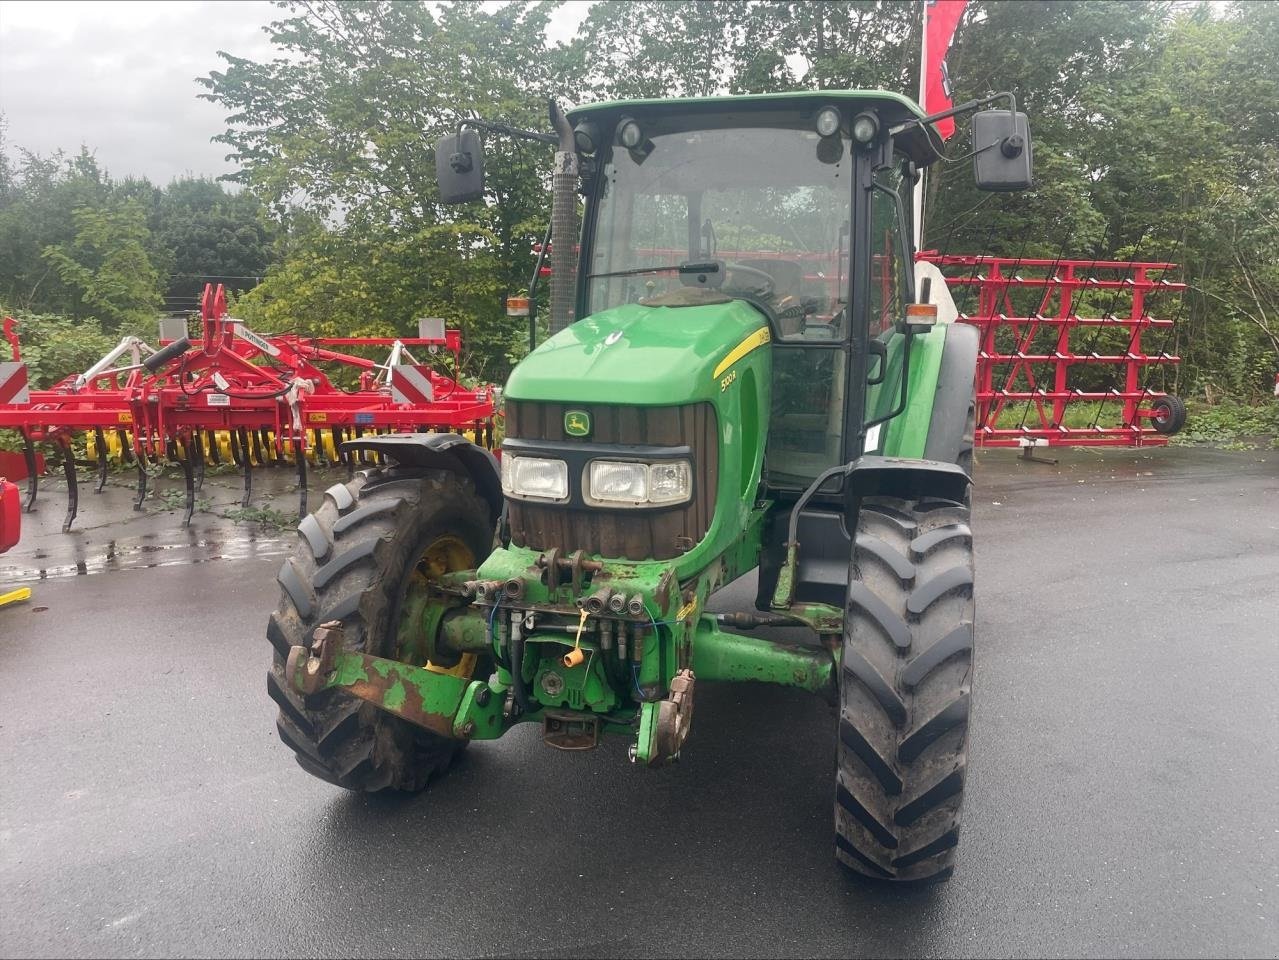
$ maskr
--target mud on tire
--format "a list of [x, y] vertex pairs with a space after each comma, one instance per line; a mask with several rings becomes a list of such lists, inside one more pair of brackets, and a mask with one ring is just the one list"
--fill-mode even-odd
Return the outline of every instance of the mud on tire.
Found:
[[967, 505], [951, 501], [869, 498], [862, 503], [851, 567], [840, 675], [840, 709], [834, 813], [837, 860], [858, 873], [885, 881], [943, 880], [952, 873], [965, 780], [969, 707], [972, 675], [974, 614], [972, 538]]
[[298, 544], [277, 575], [281, 588], [280, 607], [270, 616], [266, 634], [274, 649], [267, 690], [279, 707], [277, 731], [305, 771], [351, 790], [421, 790], [434, 775], [445, 772], [464, 743], [419, 728], [339, 691], [325, 691], [307, 698], [287, 687], [283, 670], [292, 645], [310, 646], [314, 627], [329, 620], [342, 620], [347, 648], [381, 656], [394, 657], [399, 610], [409, 576], [428, 545], [447, 534], [464, 542], [479, 564], [493, 548], [493, 523], [488, 507], [467, 478], [445, 471], [374, 469], [327, 489], [323, 504], [298, 525]]

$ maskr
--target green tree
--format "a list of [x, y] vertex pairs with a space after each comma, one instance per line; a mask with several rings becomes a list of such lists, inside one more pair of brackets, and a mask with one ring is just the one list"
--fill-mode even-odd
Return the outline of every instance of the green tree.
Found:
[[163, 256], [166, 277], [165, 304], [171, 310], [197, 303], [205, 282], [221, 283], [231, 292], [242, 292], [250, 289], [266, 275], [273, 258], [272, 246], [275, 230], [258, 198], [246, 191], [230, 194], [223, 185], [209, 179], [184, 178], [173, 181], [159, 193], [156, 201], [154, 239]]
[[[229, 109], [229, 130], [222, 137], [242, 166], [237, 179], [286, 221], [298, 220], [284, 244], [284, 263], [246, 304], [270, 302], [273, 316], [306, 327], [322, 314], [356, 329], [369, 323], [406, 332], [423, 312], [458, 314], [472, 345], [484, 353], [491, 376], [502, 377], [522, 334], [504, 315], [502, 295], [525, 285], [532, 263], [531, 246], [540, 237], [549, 213], [547, 148], [501, 137], [485, 137], [489, 191], [484, 202], [446, 208], [437, 201], [433, 143], [468, 118], [483, 117], [544, 131], [549, 96], [570, 97], [557, 81], [566, 72], [563, 54], [546, 47], [545, 30], [552, 3], [512, 3], [490, 13], [475, 4], [444, 5], [437, 11], [425, 5], [383, 2], [352, 4], [320, 2], [288, 5], [288, 16], [272, 26], [273, 40], [288, 56], [259, 64], [223, 53], [227, 68], [202, 79], [207, 98]], [[328, 289], [337, 302], [361, 301], [358, 313], [322, 310], [308, 291]], [[396, 264], [391, 287], [373, 288], [362, 298], [357, 288], [376, 277], [381, 282]], [[285, 278], [309, 278], [301, 288]]]
[[158, 275], [148, 256], [147, 247], [150, 235], [146, 225], [146, 212], [140, 203], [132, 200], [102, 208], [79, 207], [71, 213], [76, 232], [73, 242], [48, 245], [42, 253], [74, 298], [70, 313], [75, 319], [94, 315], [107, 330], [140, 324], [154, 316], [161, 303]]
[[43, 257], [43, 250], [52, 245], [71, 244], [75, 238], [74, 210], [81, 207], [98, 207], [106, 201], [110, 187], [91, 153], [84, 148], [71, 158], [59, 152], [45, 158], [22, 150], [6, 190], [0, 194], [0, 301], [14, 309], [32, 309], [54, 312], [70, 312], [77, 299], [75, 290], [63, 283], [50, 261]]

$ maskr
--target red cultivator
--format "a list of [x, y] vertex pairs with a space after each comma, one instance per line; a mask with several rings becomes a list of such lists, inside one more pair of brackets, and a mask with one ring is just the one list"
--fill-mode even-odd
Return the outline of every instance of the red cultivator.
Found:
[[[98, 492], [105, 486], [109, 454], [137, 463], [137, 510], [146, 494], [147, 461], [174, 460], [182, 467], [186, 483], [185, 522], [190, 521], [207, 462], [233, 461], [243, 469], [245, 507], [252, 492], [252, 467], [295, 460], [300, 488], [300, 514], [306, 514], [307, 461], [340, 460], [352, 469], [351, 457], [340, 450], [341, 441], [371, 432], [468, 432], [476, 442], [492, 447], [496, 392], [490, 387], [468, 388], [460, 381], [460, 334], [428, 320], [417, 338], [315, 338], [296, 335], [260, 336], [227, 315], [222, 287], [207, 286], [202, 300], [202, 340], [192, 345], [185, 336], [154, 349], [136, 337], [128, 337], [91, 368], [42, 391], [29, 388], [13, 320], [4, 320], [4, 333], [11, 346], [12, 361], [0, 364], [0, 428], [18, 429], [24, 436], [28, 478], [27, 510], [32, 509], [37, 493], [36, 442], [52, 443], [60, 448], [70, 495], [64, 529], [69, 529], [79, 507], [71, 437], [81, 431], [89, 434], [88, 448], [98, 467]], [[388, 347], [390, 355], [383, 363], [339, 351], [338, 347]], [[433, 363], [419, 363], [408, 348], [424, 347], [431, 360], [451, 358], [451, 374], [438, 371]], [[359, 381], [353, 389], [343, 389], [333, 378]]]
[[[1175, 326], [1172, 317], [1156, 318], [1151, 312], [1160, 294], [1182, 292], [1186, 284], [1166, 279], [1172, 263], [1032, 259], [926, 254], [920, 257], [942, 268], [959, 310], [959, 320], [979, 326], [982, 338], [977, 370], [977, 444], [987, 446], [1125, 446], [1164, 445], [1185, 421], [1183, 401], [1151, 387], [1152, 372], [1180, 361], [1168, 351]], [[1070, 405], [1093, 404], [1090, 424], [1067, 426]]]

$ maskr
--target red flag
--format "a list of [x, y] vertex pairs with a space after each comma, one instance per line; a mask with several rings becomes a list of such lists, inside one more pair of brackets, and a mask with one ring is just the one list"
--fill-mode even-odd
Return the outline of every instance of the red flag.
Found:
[[[924, 26], [923, 59], [921, 68], [922, 108], [927, 115], [947, 110], [953, 105], [951, 85], [947, 71], [946, 58], [956, 29], [968, 0], [926, 0], [924, 7]], [[955, 125], [953, 117], [937, 121], [936, 128], [944, 141], [954, 135]]]

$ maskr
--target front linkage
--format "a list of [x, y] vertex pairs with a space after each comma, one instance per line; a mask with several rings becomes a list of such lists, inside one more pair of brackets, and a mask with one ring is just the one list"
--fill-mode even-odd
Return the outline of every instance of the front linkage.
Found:
[[[769, 682], [835, 696], [835, 658], [842, 622], [838, 609], [806, 604], [777, 615], [703, 613], [706, 597], [721, 583], [720, 566], [679, 586], [674, 566], [660, 563], [619, 563], [512, 548], [496, 551], [477, 572], [450, 573], [435, 585], [430, 603], [409, 603], [400, 636], [416, 633], [426, 658], [421, 666], [345, 649], [341, 622], [331, 621], [315, 629], [311, 647], [293, 646], [287, 661], [285, 681], [304, 698], [337, 689], [437, 734], [458, 739], [497, 739], [518, 722], [541, 721], [546, 744], [568, 750], [593, 748], [605, 731], [633, 735], [632, 761], [655, 766], [676, 759], [690, 730], [696, 680]], [[727, 631], [782, 624], [814, 626], [828, 642], [820, 647], [771, 642]], [[470, 671], [436, 665], [431, 658], [467, 664], [487, 653], [497, 666], [489, 678], [468, 679]]]

